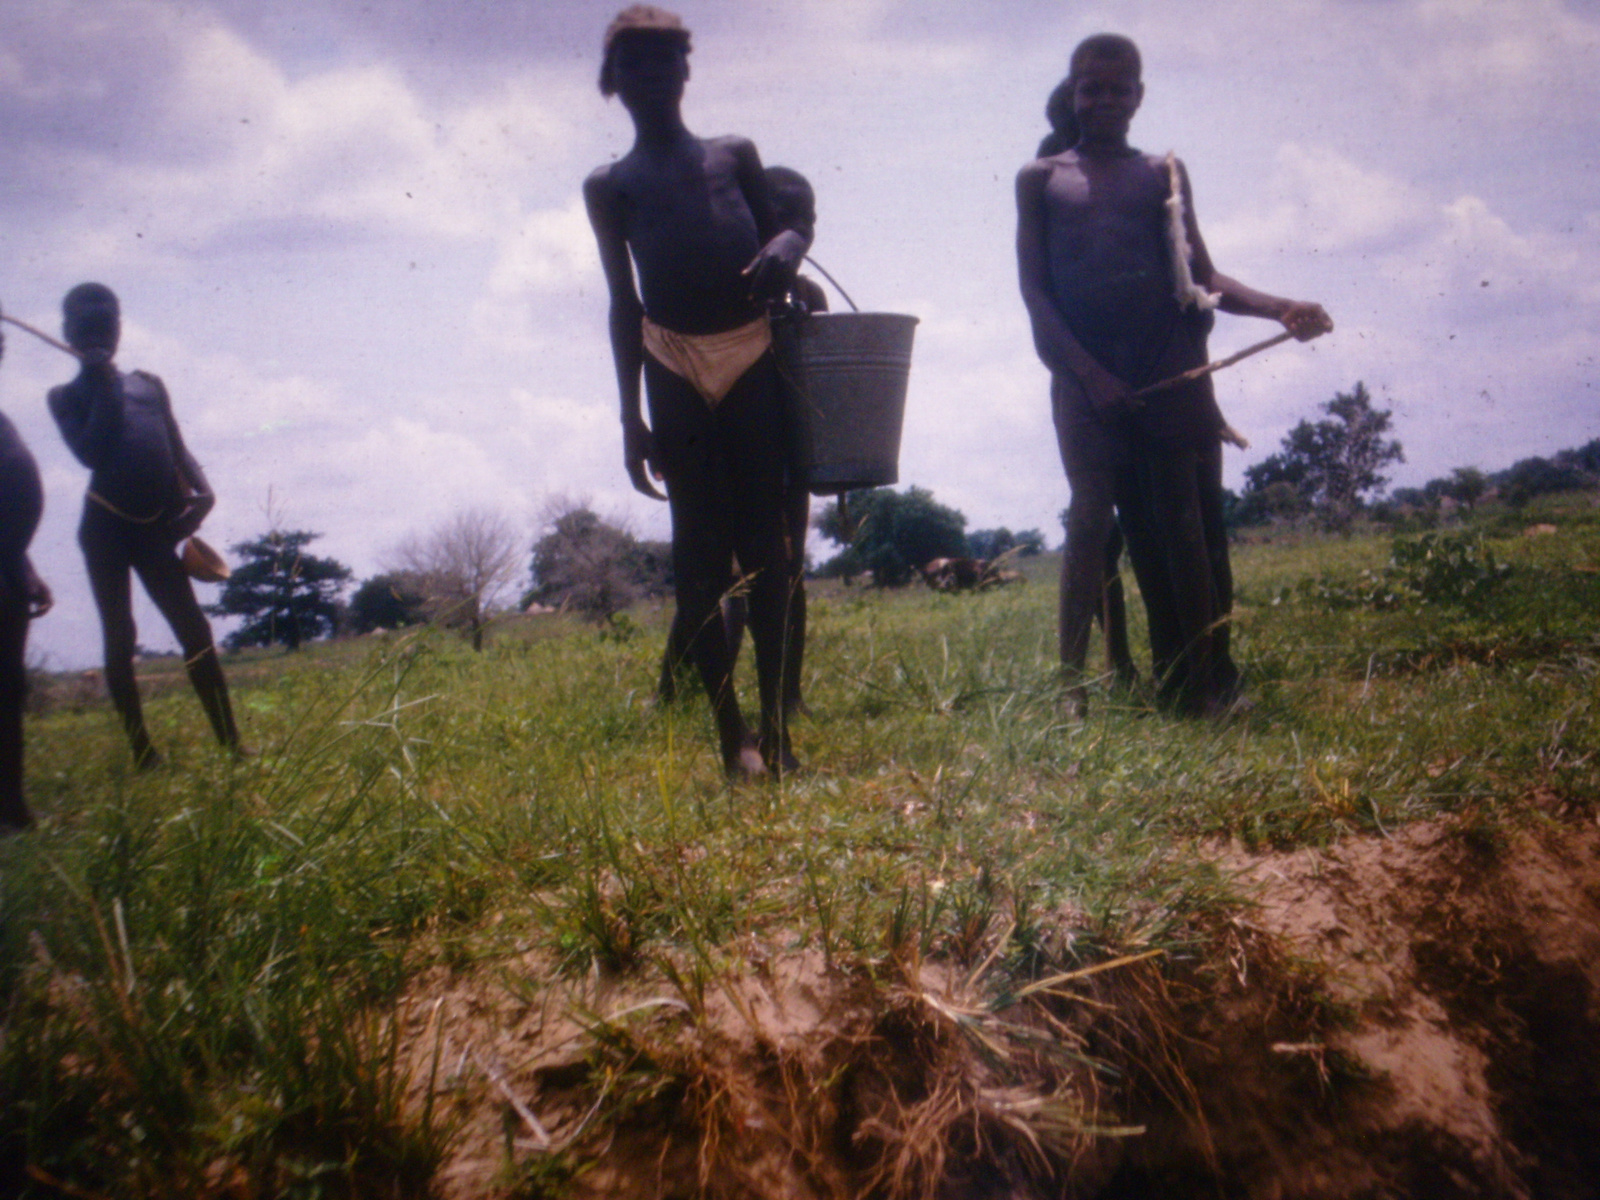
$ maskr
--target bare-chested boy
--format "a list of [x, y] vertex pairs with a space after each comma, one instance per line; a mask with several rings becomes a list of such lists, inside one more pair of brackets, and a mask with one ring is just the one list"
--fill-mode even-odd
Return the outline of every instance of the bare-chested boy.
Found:
[[[1052, 403], [1060, 450], [1071, 489], [1060, 610], [1061, 657], [1069, 677], [1071, 706], [1081, 713], [1087, 701], [1082, 682], [1088, 628], [1104, 587], [1106, 545], [1116, 507], [1142, 505], [1160, 538], [1179, 647], [1168, 674], [1181, 685], [1175, 697], [1183, 711], [1214, 713], [1226, 710], [1238, 681], [1226, 651], [1232, 582], [1220, 519], [1221, 421], [1208, 378], [1157, 394], [1140, 406], [1131, 401], [1133, 391], [1206, 362], [1210, 312], [1180, 304], [1166, 230], [1169, 173], [1162, 158], [1143, 154], [1128, 144], [1128, 129], [1144, 95], [1138, 49], [1125, 37], [1103, 34], [1085, 40], [1073, 53], [1067, 90], [1079, 135], [1073, 147], [1025, 166], [1017, 178], [1019, 275], [1037, 351], [1052, 373]], [[1275, 319], [1304, 341], [1332, 327], [1322, 307], [1259, 293], [1214, 270], [1195, 222], [1187, 178], [1180, 167], [1192, 280], [1225, 312]]]
[[[50, 590], [35, 572], [27, 551], [42, 512], [43, 496], [37, 465], [9, 419], [0, 412], [0, 833], [25, 828], [33, 823], [23, 789], [23, 719], [26, 695], [25, 648], [29, 622], [49, 611], [52, 601]], [[4, 338], [0, 335], [0, 357], [4, 350]]]
[[[788, 717], [806, 712], [801, 690], [807, 611], [804, 585], [805, 547], [809, 526], [810, 497], [803, 462], [792, 463], [786, 512], [791, 567], [789, 655], [784, 674], [783, 706]], [[816, 196], [808, 180], [790, 167], [768, 166], [764, 172], [777, 227], [814, 230], [816, 222]], [[692, 632], [680, 608], [671, 627], [658, 686], [658, 699], [671, 702], [677, 695], [677, 674], [688, 655]], [[828, 311], [827, 295], [816, 281], [803, 274], [794, 277], [775, 305], [797, 318]], [[736, 590], [721, 601], [722, 619], [732, 658], [736, 660], [749, 615], [745, 594]]]
[[[591, 174], [583, 189], [611, 296], [610, 331], [620, 394], [625, 464], [636, 490], [660, 500], [650, 473], [665, 480], [671, 511], [676, 604], [692, 635], [689, 651], [712, 701], [724, 767], [733, 776], [794, 769], [782, 701], [785, 673], [793, 665], [788, 636], [792, 563], [784, 507], [790, 493], [791, 444], [773, 356], [765, 299], [788, 284], [810, 243], [810, 229], [778, 227], [755, 146], [743, 137], [697, 138], [683, 124], [680, 107], [688, 72], [689, 34], [675, 15], [645, 4], [623, 10], [606, 31], [600, 90], [619, 97], [635, 125], [636, 142], [627, 155]], [[760, 736], [751, 739], [733, 690], [730, 649], [720, 621], [719, 601], [732, 584], [734, 556], [749, 584], [749, 612], [761, 705]], [[641, 413], [641, 374], [648, 394], [650, 422]]]
[[63, 300], [64, 336], [83, 363], [76, 379], [49, 392], [48, 405], [70, 450], [92, 472], [78, 535], [103, 630], [106, 686], [124, 725], [136, 763], [143, 770], [161, 762], [146, 730], [133, 664], [137, 635], [131, 604], [131, 575], [135, 573], [180, 642], [189, 678], [220, 744], [237, 752], [240, 746], [226, 683], [210, 629], [177, 552], [179, 543], [196, 531], [215, 501], [201, 468], [183, 443], [164, 385], [154, 374], [118, 371], [112, 361], [120, 339], [120, 306], [111, 290], [96, 282], [74, 287]]

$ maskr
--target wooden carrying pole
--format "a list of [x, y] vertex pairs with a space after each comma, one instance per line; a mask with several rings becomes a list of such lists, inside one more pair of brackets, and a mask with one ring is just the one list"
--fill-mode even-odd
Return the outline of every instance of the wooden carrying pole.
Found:
[[81, 360], [82, 356], [77, 350], [29, 324], [7, 314], [0, 313], [0, 320], [13, 325], [33, 335], [53, 347]]
[[1145, 387], [1133, 393], [1132, 398], [1137, 400], [1206, 376], [1235, 364], [1255, 354], [1280, 344], [1294, 337], [1292, 332], [1285, 330], [1270, 338], [1257, 343], [1223, 359], [1200, 366]]

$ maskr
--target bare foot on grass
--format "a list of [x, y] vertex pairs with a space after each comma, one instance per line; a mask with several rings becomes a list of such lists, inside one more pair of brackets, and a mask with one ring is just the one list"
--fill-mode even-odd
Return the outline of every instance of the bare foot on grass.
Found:
[[725, 772], [730, 781], [738, 782], [766, 777], [768, 771], [759, 748], [754, 741], [744, 743], [732, 758], [725, 760]]

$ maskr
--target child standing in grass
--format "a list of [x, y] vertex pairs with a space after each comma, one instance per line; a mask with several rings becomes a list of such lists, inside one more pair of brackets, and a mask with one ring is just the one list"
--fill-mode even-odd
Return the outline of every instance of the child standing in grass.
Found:
[[[1212, 309], [1278, 320], [1300, 340], [1309, 340], [1332, 327], [1321, 306], [1258, 293], [1215, 270], [1195, 222], [1186, 172], [1128, 145], [1128, 129], [1144, 95], [1139, 52], [1128, 38], [1102, 33], [1076, 47], [1064, 87], [1076, 125], [1076, 142], [1021, 169], [1017, 182], [1019, 276], [1037, 351], [1052, 374], [1052, 404], [1061, 455], [1071, 489], [1061, 583], [1060, 654], [1069, 682], [1069, 706], [1081, 715], [1087, 702], [1082, 678], [1088, 631], [1106, 584], [1105, 553], [1116, 509], [1142, 506], [1160, 546], [1154, 566], [1165, 578], [1140, 579], [1148, 605], [1163, 582], [1172, 617], [1174, 645], [1153, 647], [1158, 666], [1182, 711], [1215, 714], [1228, 710], [1239, 682], [1227, 650], [1232, 584], [1220, 509], [1222, 420], [1208, 377], [1164, 391], [1137, 405], [1132, 392], [1205, 363]], [[1167, 203], [1176, 177], [1181, 191], [1190, 276], [1201, 303], [1187, 304], [1169, 240]], [[1164, 609], [1151, 611], [1153, 633]]]
[[[788, 718], [806, 711], [801, 692], [807, 613], [804, 583], [805, 547], [809, 526], [810, 497], [804, 468], [797, 458], [791, 465], [786, 512], [791, 573], [790, 586], [789, 656], [785, 665], [782, 703]], [[808, 180], [795, 169], [773, 165], [764, 170], [776, 222], [781, 227], [814, 229], [816, 220], [815, 194]], [[657, 696], [661, 702], [673, 702], [677, 693], [677, 674], [688, 654], [692, 633], [680, 608], [675, 615], [664, 654]], [[797, 275], [778, 303], [778, 307], [798, 316], [828, 311], [827, 295], [817, 282], [805, 275]], [[736, 660], [749, 615], [745, 596], [737, 591], [722, 600], [721, 615], [732, 658]]]
[[120, 308], [114, 292], [97, 282], [73, 287], [63, 300], [64, 334], [83, 364], [76, 379], [49, 392], [48, 405], [70, 450], [92, 472], [78, 536], [103, 630], [106, 686], [124, 725], [137, 767], [148, 770], [162, 761], [147, 733], [133, 664], [137, 636], [131, 601], [131, 577], [135, 572], [182, 646], [188, 676], [220, 744], [238, 754], [240, 746], [225, 679], [211, 632], [177, 552], [178, 544], [195, 533], [215, 502], [200, 466], [185, 447], [162, 382], [141, 370], [125, 374], [112, 365], [120, 338]]
[[[637, 5], [621, 12], [605, 33], [600, 91], [620, 98], [635, 125], [636, 141], [624, 158], [595, 170], [583, 186], [610, 294], [610, 330], [621, 404], [625, 465], [636, 490], [670, 504], [677, 618], [689, 632], [688, 656], [697, 666], [713, 707], [724, 768], [733, 777], [794, 770], [784, 709], [785, 673], [794, 668], [790, 640], [793, 564], [785, 510], [791, 489], [791, 442], [772, 351], [766, 300], [788, 286], [812, 238], [809, 226], [778, 224], [755, 146], [743, 137], [698, 138], [688, 131], [679, 110], [689, 71], [690, 35], [677, 16], [650, 5]], [[731, 653], [718, 606], [734, 581], [734, 560], [749, 583], [749, 621], [755, 649], [761, 716], [758, 737], [751, 738], [733, 689]], [[641, 411], [641, 376], [648, 396], [649, 424]], [[667, 497], [656, 491], [651, 474], [666, 481]]]
[[[30, 621], [45, 614], [53, 604], [50, 590], [35, 572], [27, 551], [42, 513], [43, 500], [40, 478], [35, 461], [9, 419], [0, 412], [0, 832], [26, 828], [32, 821], [23, 790], [23, 718], [27, 684], [25, 658], [26, 638]], [[0, 334], [0, 358], [4, 353], [4, 337]]]

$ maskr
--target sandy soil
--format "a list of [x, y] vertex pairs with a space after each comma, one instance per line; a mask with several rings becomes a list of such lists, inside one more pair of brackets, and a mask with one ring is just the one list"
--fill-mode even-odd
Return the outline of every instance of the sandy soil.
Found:
[[1254, 903], [1208, 936], [1209, 951], [1188, 963], [1133, 961], [992, 1006], [983, 963], [963, 971], [912, 961], [872, 978], [829, 970], [817, 955], [746, 948], [751, 975], [721, 982], [562, 980], [536, 954], [463, 977], [440, 971], [419, 981], [407, 1010], [419, 1081], [433, 1063], [442, 1104], [463, 1124], [439, 1187], [444, 1196], [830, 1197], [835, 1196], [1206, 1198], [1489, 1197], [1571, 1200], [1600, 1196], [1600, 825], [1568, 814], [1510, 833], [1469, 820], [1410, 825], [1388, 837], [1352, 838], [1330, 849], [1255, 856], [1225, 845], [1215, 852]]

